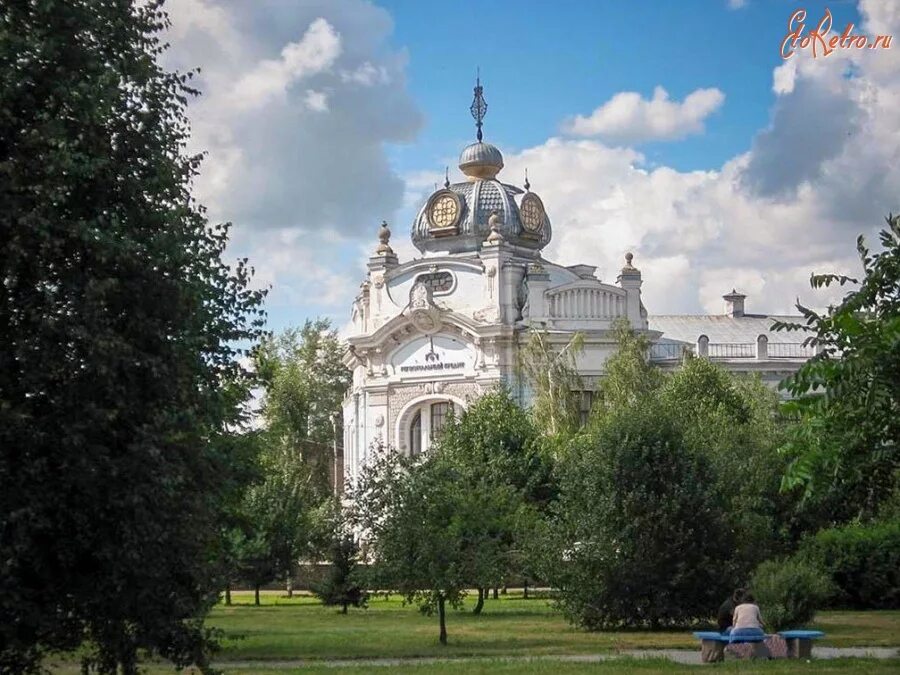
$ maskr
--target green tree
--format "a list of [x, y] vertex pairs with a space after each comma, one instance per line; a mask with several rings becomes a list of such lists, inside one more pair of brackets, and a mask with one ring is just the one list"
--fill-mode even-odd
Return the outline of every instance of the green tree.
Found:
[[264, 342], [256, 354], [257, 369], [266, 387], [264, 416], [270, 428], [281, 434], [292, 437], [294, 441], [311, 440], [330, 447], [333, 437], [332, 414], [340, 412], [343, 399], [350, 382], [350, 374], [343, 362], [343, 348], [337, 334], [328, 319], [318, 318], [314, 320], [306, 320], [301, 328], [290, 328]]
[[300, 557], [315, 554], [319, 517], [330, 503], [332, 496], [331, 475], [335, 437], [335, 415], [339, 415], [342, 399], [349, 383], [349, 373], [342, 361], [342, 349], [336, 333], [327, 319], [316, 319], [265, 340], [255, 354], [255, 366], [264, 386], [261, 414], [265, 426], [264, 481], [254, 489], [255, 495], [250, 504], [257, 536], [269, 542], [277, 562], [278, 572], [286, 581], [288, 596], [292, 595], [293, 568]]
[[226, 605], [231, 605], [231, 592], [234, 585], [247, 579], [244, 567], [249, 554], [248, 548], [253, 529], [246, 508], [246, 497], [249, 486], [262, 480], [260, 457], [264, 435], [260, 430], [253, 429], [243, 433], [224, 437], [235, 446], [232, 455], [232, 480], [239, 480], [240, 484], [228, 491], [231, 497], [224, 505], [219, 521], [221, 549], [220, 554], [221, 574], [223, 578]]
[[257, 590], [257, 605], [259, 587], [280, 576], [285, 580], [288, 596], [292, 596], [292, 582], [295, 565], [302, 557], [314, 554], [317, 549], [320, 516], [324, 498], [316, 485], [314, 472], [298, 453], [267, 431], [267, 441], [260, 457], [260, 472], [263, 478], [247, 491], [244, 508], [245, 520], [250, 525], [245, 547], [244, 568], [252, 572], [252, 582]]
[[164, 71], [158, 63], [166, 19], [159, 2], [35, 0], [0, 4], [0, 346], [0, 616], [0, 670], [33, 671], [46, 651], [87, 645], [85, 662], [102, 672], [135, 672], [139, 648], [181, 664], [205, 666], [208, 643], [202, 619], [224, 585], [220, 570], [222, 512], [242, 483], [227, 435], [244, 424], [242, 405], [249, 387], [236, 345], [253, 346], [262, 327], [261, 293], [248, 289], [250, 271], [243, 260], [232, 268], [223, 261], [227, 226], [211, 227], [189, 191], [201, 159], [184, 154], [189, 132], [184, 105], [193, 93], [187, 76]]
[[646, 337], [632, 330], [629, 323], [623, 319], [614, 323], [614, 333], [617, 344], [616, 352], [609, 357], [604, 365], [604, 375], [601, 381], [594, 405], [594, 416], [603, 416], [608, 413], [613, 413], [626, 407], [635, 404], [655, 395], [664, 381], [664, 377], [661, 371], [650, 363], [648, 356], [650, 342]]
[[688, 358], [684, 365], [663, 383], [659, 394], [671, 418], [679, 424], [686, 446], [708, 461], [711, 479], [727, 502], [726, 516], [736, 537], [732, 569], [736, 580], [745, 581], [752, 570], [761, 562], [780, 553], [798, 538], [805, 525], [796, 516], [796, 499], [780, 491], [780, 481], [786, 462], [778, 451], [787, 431], [779, 412], [778, 396], [757, 378], [731, 374], [707, 359]]
[[561, 495], [548, 528], [549, 554], [545, 562], [546, 575], [559, 590], [559, 604], [571, 621], [589, 629], [634, 626], [676, 625], [708, 616], [728, 587], [728, 566], [733, 542], [724, 515], [724, 503], [709, 478], [709, 465], [686, 447], [678, 426], [659, 403], [651, 400], [617, 411], [576, 443], [561, 464]]
[[447, 606], [460, 608], [471, 580], [483, 578], [484, 569], [501, 567], [497, 559], [505, 553], [494, 532], [514, 530], [521, 503], [520, 495], [507, 486], [491, 486], [481, 482], [460, 489], [464, 476], [437, 452], [418, 462], [404, 459], [391, 452], [379, 452], [363, 470], [361, 478], [351, 492], [356, 526], [365, 538], [371, 567], [370, 586], [394, 591], [402, 594], [407, 602], [417, 604], [423, 613], [439, 615], [439, 642], [447, 644], [446, 612]]
[[339, 532], [334, 535], [330, 546], [328, 558], [331, 568], [323, 581], [314, 585], [312, 590], [324, 605], [339, 605], [343, 614], [347, 614], [348, 607], [367, 607], [368, 592], [361, 586], [361, 576], [358, 560], [360, 553], [359, 545], [351, 533]]
[[544, 330], [531, 330], [527, 341], [520, 349], [518, 367], [519, 373], [525, 380], [532, 393], [532, 409], [536, 426], [544, 431], [550, 437], [566, 437], [574, 433], [579, 427], [579, 411], [577, 393], [583, 387], [577, 368], [577, 357], [583, 352], [584, 336], [578, 332], [561, 345], [554, 344], [553, 335]]
[[828, 503], [832, 508], [835, 521], [876, 516], [880, 500], [896, 488], [900, 456], [900, 256], [900, 215], [887, 217], [888, 227], [879, 234], [883, 250], [872, 254], [861, 236], [856, 243], [864, 272], [862, 281], [835, 274], [812, 275], [812, 288], [854, 285], [841, 302], [821, 314], [798, 304], [804, 323], [776, 323], [775, 329], [808, 333], [805, 343], [817, 347], [818, 354], [781, 384], [794, 398], [784, 408], [800, 422], [785, 449], [791, 460], [783, 484], [786, 489], [802, 487], [808, 497]]
[[753, 573], [750, 582], [750, 586], [759, 605], [764, 608], [763, 614], [766, 627], [772, 632], [799, 628], [812, 622], [818, 609], [822, 608], [833, 590], [833, 586], [826, 569], [800, 556], [779, 560], [775, 559], [763, 562]]
[[490, 488], [512, 489], [522, 500], [520, 518], [509, 521], [516, 529], [492, 531], [492, 542], [482, 542], [481, 553], [488, 548], [493, 552], [474, 562], [475, 575], [469, 582], [478, 589], [479, 597], [474, 613], [480, 613], [483, 606], [487, 587], [502, 585], [506, 579], [527, 577], [530, 571], [530, 562], [525, 554], [527, 537], [531, 536], [533, 528], [529, 526], [556, 496], [557, 491], [553, 473], [552, 459], [542, 448], [544, 439], [537, 431], [528, 413], [515, 402], [506, 388], [497, 388], [476, 400], [457, 418], [452, 418], [432, 447], [432, 453], [440, 453], [444, 461], [450, 462], [463, 478], [463, 484]]
[[496, 484], [507, 484], [520, 491], [529, 503], [542, 507], [556, 497], [552, 460], [543, 449], [541, 436], [527, 411], [523, 410], [513, 399], [508, 389], [499, 387], [478, 398], [457, 417], [451, 418], [433, 445], [433, 452], [439, 452], [461, 469], [469, 472], [473, 479], [484, 479]]

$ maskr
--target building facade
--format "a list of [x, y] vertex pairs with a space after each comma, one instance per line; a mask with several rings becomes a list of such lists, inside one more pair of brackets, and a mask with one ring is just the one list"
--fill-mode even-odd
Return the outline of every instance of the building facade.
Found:
[[565, 345], [577, 331], [584, 335], [584, 349], [576, 363], [587, 393], [595, 389], [607, 359], [615, 349], [614, 322], [624, 321], [652, 342], [650, 358], [664, 368], [676, 368], [687, 351], [720, 361], [731, 370], [756, 373], [774, 385], [810, 356], [803, 346], [790, 342], [791, 334], [771, 332], [773, 317], [744, 313], [744, 296], [734, 292], [724, 296], [726, 308], [722, 315], [702, 316], [649, 315], [641, 299], [642, 274], [630, 253], [624, 253], [623, 265], [613, 283], [599, 279], [592, 265], [559, 266], [541, 255], [552, 237], [552, 223], [539, 195], [531, 191], [527, 179], [521, 188], [498, 179], [504, 163], [500, 150], [481, 139], [482, 94], [478, 86], [473, 110], [478, 126], [478, 141], [463, 149], [458, 166], [467, 180], [451, 184], [448, 180], [425, 201], [412, 225], [411, 238], [423, 257], [401, 262], [390, 246], [391, 230], [383, 224], [360, 291], [353, 304], [345, 360], [354, 377], [343, 407], [343, 465], [345, 478], [355, 478], [375, 444], [385, 444], [408, 456], [425, 452], [452, 410], [459, 411], [498, 383], [505, 383], [524, 406], [528, 404], [528, 393], [517, 377], [518, 352], [533, 327], [544, 330], [552, 344]]

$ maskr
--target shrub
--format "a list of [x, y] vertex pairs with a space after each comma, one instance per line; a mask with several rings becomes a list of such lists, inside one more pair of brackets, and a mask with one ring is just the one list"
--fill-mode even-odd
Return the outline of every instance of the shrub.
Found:
[[330, 550], [331, 566], [327, 575], [320, 582], [311, 585], [311, 591], [326, 605], [342, 607], [342, 613], [346, 614], [349, 606], [366, 608], [368, 600], [368, 595], [358, 582], [358, 563], [359, 547], [352, 536], [339, 534], [332, 540]]
[[856, 609], [900, 609], [900, 520], [869, 525], [854, 525], [823, 530], [801, 544], [801, 553], [828, 571], [836, 590], [831, 598], [831, 604]]
[[812, 562], [796, 556], [780, 561], [767, 561], [758, 566], [751, 578], [751, 588], [761, 609], [761, 613], [768, 629], [772, 631], [778, 631], [793, 628], [800, 628], [812, 621], [817, 610], [824, 605], [832, 589], [826, 573]]
[[725, 522], [723, 503], [703, 461], [686, 450], [676, 424], [651, 400], [608, 416], [562, 463], [561, 494], [554, 521], [549, 528], [551, 557], [546, 560], [546, 574], [559, 590], [560, 605], [572, 622], [589, 629], [629, 626], [679, 625], [707, 617], [728, 589], [728, 562], [733, 550], [730, 532]]

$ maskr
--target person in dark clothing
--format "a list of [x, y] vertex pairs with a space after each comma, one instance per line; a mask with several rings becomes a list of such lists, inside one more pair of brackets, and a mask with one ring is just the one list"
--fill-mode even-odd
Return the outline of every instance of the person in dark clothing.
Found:
[[719, 608], [717, 616], [717, 620], [719, 632], [724, 633], [730, 629], [733, 623], [733, 613], [736, 606], [742, 602], [746, 591], [742, 587], [735, 590], [731, 597], [725, 600]]

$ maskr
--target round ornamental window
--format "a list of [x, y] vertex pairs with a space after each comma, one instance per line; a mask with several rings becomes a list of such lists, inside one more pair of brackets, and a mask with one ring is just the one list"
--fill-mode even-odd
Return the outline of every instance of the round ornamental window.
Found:
[[450, 228], [456, 225], [459, 219], [462, 210], [459, 196], [454, 192], [450, 190], [443, 190], [433, 195], [427, 209], [427, 214], [429, 223], [433, 229], [443, 229]]
[[520, 207], [520, 215], [523, 226], [525, 230], [531, 233], [539, 233], [543, 227], [545, 219], [545, 214], [543, 205], [539, 197], [533, 193], [527, 193], [522, 199]]

